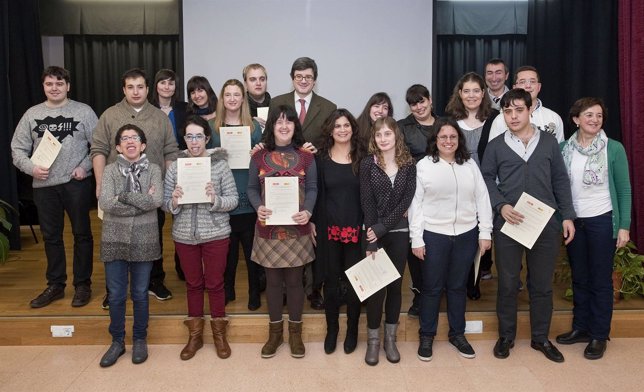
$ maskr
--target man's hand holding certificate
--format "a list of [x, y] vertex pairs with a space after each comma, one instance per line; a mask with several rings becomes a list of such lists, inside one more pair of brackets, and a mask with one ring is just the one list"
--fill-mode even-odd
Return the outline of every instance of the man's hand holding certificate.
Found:
[[506, 221], [500, 231], [505, 234], [530, 249], [531, 249], [553, 214], [555, 210], [544, 203], [524, 192], [519, 199], [514, 207], [507, 205], [502, 208], [501, 214]]
[[38, 146], [31, 157], [31, 161], [37, 166], [47, 169], [51, 167], [58, 155], [62, 147], [61, 143], [53, 135], [46, 129]]
[[396, 279], [400, 278], [400, 275], [385, 251], [382, 247], [376, 253], [368, 256], [344, 272], [348, 278], [360, 300], [363, 301]]

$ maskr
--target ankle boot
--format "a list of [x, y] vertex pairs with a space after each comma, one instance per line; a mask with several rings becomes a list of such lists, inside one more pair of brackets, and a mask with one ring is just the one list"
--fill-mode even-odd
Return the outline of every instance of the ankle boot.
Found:
[[368, 332], [367, 349], [365, 358], [365, 362], [369, 365], [374, 366], [378, 364], [379, 360], [380, 336], [380, 328], [372, 329], [368, 328]]
[[359, 302], [357, 304], [353, 304], [348, 300], [347, 307], [347, 328], [346, 335], [344, 343], [344, 351], [347, 355], [351, 353], [357, 348], [358, 335], [359, 321], [361, 306]]
[[396, 335], [398, 324], [389, 324], [385, 323], [384, 349], [385, 351], [387, 360], [392, 363], [398, 363], [400, 360], [400, 355], [398, 350], [396, 346]]
[[273, 321], [269, 322], [269, 333], [268, 340], [262, 348], [261, 353], [261, 358], [270, 358], [275, 355], [277, 350], [283, 342], [283, 319], [278, 321]]
[[181, 352], [179, 357], [183, 360], [188, 360], [192, 358], [196, 353], [199, 349], [203, 347], [203, 339], [204, 319], [195, 317], [193, 318], [189, 318], [183, 322], [189, 330], [189, 338], [188, 342]]
[[301, 358], [305, 356], [305, 347], [302, 340], [302, 321], [295, 321], [289, 320], [289, 328], [288, 326], [289, 334], [289, 344], [291, 352], [291, 356], [295, 358]]
[[219, 317], [211, 320], [211, 327], [213, 335], [213, 340], [218, 357], [224, 359], [230, 357], [231, 353], [231, 349], [227, 341], [226, 335], [226, 331], [229, 320], [223, 317]]

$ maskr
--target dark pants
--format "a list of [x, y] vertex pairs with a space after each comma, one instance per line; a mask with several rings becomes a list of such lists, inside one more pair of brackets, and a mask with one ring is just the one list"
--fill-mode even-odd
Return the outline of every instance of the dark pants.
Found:
[[426, 247], [425, 259], [422, 263], [423, 279], [424, 285], [421, 291], [420, 322], [420, 335], [432, 337], [436, 335], [439, 313], [439, 309], [443, 290], [445, 290], [447, 302], [447, 313], [449, 324], [449, 337], [463, 335], [465, 331], [466, 289], [467, 278], [478, 248], [478, 229], [475, 228], [467, 232], [456, 236], [450, 236], [424, 231], [423, 237]]
[[287, 304], [290, 321], [301, 321], [304, 301], [304, 291], [302, 283], [302, 276], [304, 265], [299, 267], [279, 268], [265, 268], [267, 283], [266, 293], [269, 313], [269, 317], [272, 322], [282, 320], [283, 300], [283, 287], [286, 286]]
[[255, 227], [257, 216], [255, 213], [231, 215], [230, 220], [231, 231], [230, 236], [230, 242], [224, 277], [225, 291], [231, 294], [235, 294], [235, 285], [236, 273], [239, 256], [239, 245], [241, 244], [245, 260], [248, 273], [248, 292], [250, 297], [259, 295], [260, 289], [260, 281], [259, 277], [263, 267], [251, 260], [250, 258], [252, 251]]
[[[423, 285], [422, 260], [416, 257], [412, 252], [412, 249], [410, 245], [408, 252], [407, 259], [407, 264], [409, 269], [412, 287], [411, 288], [414, 294], [414, 302], [419, 300]], [[414, 303], [415, 306], [419, 304]]]
[[175, 242], [175, 248], [179, 255], [181, 264], [186, 280], [188, 311], [188, 317], [204, 317], [204, 290], [208, 295], [211, 318], [225, 317], [225, 302], [223, 277], [226, 266], [226, 257], [228, 250], [229, 238], [191, 245]]
[[517, 316], [517, 299], [522, 259], [524, 252], [526, 256], [527, 274], [527, 287], [529, 292], [531, 333], [532, 339], [537, 342], [543, 342], [548, 339], [553, 307], [552, 302], [552, 282], [555, 263], [559, 254], [561, 239], [561, 230], [556, 226], [548, 223], [531, 250], [525, 247], [496, 229], [494, 230], [495, 252], [498, 274], [497, 315], [499, 322], [499, 337], [514, 340], [516, 336]]
[[607, 340], [609, 336], [613, 307], [613, 286], [612, 282], [613, 260], [617, 240], [613, 239], [612, 214], [609, 212], [599, 216], [587, 218], [578, 218], [574, 221], [575, 227], [575, 236], [567, 248], [572, 274], [573, 296], [573, 329], [588, 332], [593, 339], [602, 340]]
[[334, 328], [338, 326], [339, 310], [342, 294], [342, 287], [346, 288], [345, 298], [347, 303], [347, 318], [357, 323], [361, 309], [361, 304], [358, 297], [350, 283], [346, 282], [346, 285], [341, 284], [345, 276], [344, 271], [354, 265], [361, 260], [361, 246], [356, 243], [343, 243], [335, 241], [328, 241], [328, 260], [319, 259], [318, 262], [325, 263], [324, 268], [325, 273], [324, 288], [325, 312], [327, 323], [327, 328], [331, 327]]
[[378, 240], [379, 247], [383, 248], [391, 260], [401, 276], [377, 292], [367, 299], [367, 318], [368, 328], [373, 329], [379, 328], [382, 320], [383, 304], [385, 309], [385, 323], [390, 324], [397, 324], [399, 320], [402, 298], [401, 294], [402, 282], [408, 250], [409, 244], [409, 232], [391, 232], [386, 234]]
[[66, 257], [63, 239], [64, 223], [64, 213], [67, 212], [71, 223], [74, 240], [73, 253], [73, 282], [74, 286], [81, 284], [91, 285], [91, 277], [93, 270], [93, 237], [91, 231], [89, 215], [90, 203], [92, 199], [91, 180], [87, 178], [82, 181], [72, 180], [67, 183], [43, 188], [33, 188], [34, 201], [37, 206], [41, 232], [43, 236], [47, 261], [46, 279], [49, 285], [56, 285], [65, 286], [67, 277], [66, 270]]
[[125, 335], [125, 323], [127, 290], [129, 276], [130, 294], [133, 304], [133, 340], [146, 339], [149, 316], [149, 310], [148, 287], [152, 262], [130, 262], [122, 260], [105, 262], [105, 276], [107, 287], [109, 291], [109, 308], [110, 320], [109, 331], [112, 336], [113, 341], [123, 342]]
[[162, 283], [165, 278], [165, 274], [163, 266], [163, 228], [165, 221], [165, 212], [160, 208], [157, 209], [158, 225], [158, 231], [159, 241], [161, 253], [161, 258], [153, 261], [152, 271], [150, 275], [150, 281], [153, 282]]

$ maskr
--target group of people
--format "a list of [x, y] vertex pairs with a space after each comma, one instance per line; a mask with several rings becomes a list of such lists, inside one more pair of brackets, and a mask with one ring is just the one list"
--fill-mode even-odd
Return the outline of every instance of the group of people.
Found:
[[[563, 121], [537, 98], [541, 85], [536, 68], [527, 66], [517, 69], [512, 90], [505, 85], [510, 73], [501, 59], [488, 61], [484, 77], [470, 71], [458, 80], [442, 118], [434, 113], [429, 89], [416, 83], [405, 92], [411, 115], [395, 122], [392, 101], [385, 92], [373, 94], [358, 117], [313, 92], [319, 71], [313, 58], [297, 58], [291, 68], [293, 91], [273, 98], [267, 92], [267, 70], [259, 64], [250, 64], [242, 71], [243, 81], [228, 79], [217, 97], [206, 78], [194, 75], [187, 83], [189, 104], [176, 99], [177, 76], [170, 69], [157, 72], [150, 102], [145, 72], [132, 68], [122, 76], [124, 99], [97, 117], [89, 106], [69, 99], [70, 77], [65, 69], [53, 66], [44, 70], [42, 78], [46, 101], [27, 110], [12, 137], [12, 157], [17, 168], [31, 176], [47, 257], [47, 288], [29, 304], [36, 309], [64, 297], [66, 260], [62, 238], [64, 211], [69, 215], [74, 239], [74, 306], [85, 306], [91, 298], [93, 240], [89, 222], [92, 171], [96, 179], [96, 196], [103, 215], [100, 257], [105, 266], [106, 295], [103, 306], [109, 308], [112, 343], [99, 362], [102, 367], [112, 366], [125, 351], [125, 307], [128, 283], [133, 304], [132, 361], [139, 364], [147, 359], [148, 293], [163, 301], [173, 296], [163, 283], [162, 232], [166, 213], [171, 213], [176, 272], [186, 281], [188, 342], [179, 355], [184, 360], [192, 359], [203, 345], [206, 292], [215, 349], [220, 358], [230, 357], [225, 304], [235, 299], [235, 273], [241, 244], [248, 270], [249, 310], [259, 309], [264, 280], [269, 314], [268, 338], [260, 353], [263, 358], [274, 357], [284, 341], [283, 301], [287, 302], [289, 351], [294, 358], [303, 357], [302, 312], [307, 295], [313, 307], [324, 308], [327, 327], [323, 350], [329, 355], [337, 349], [340, 305], [347, 304], [347, 326], [343, 349], [348, 354], [357, 348], [361, 303], [343, 271], [382, 248], [402, 277], [408, 264], [415, 296], [407, 315], [420, 318], [418, 359], [431, 361], [442, 293], [446, 293], [450, 343], [467, 359], [477, 355], [465, 337], [466, 298], [480, 299], [479, 280], [491, 276], [493, 239], [498, 277], [497, 308], [500, 335], [492, 353], [498, 358], [507, 358], [515, 341], [522, 260], [525, 253], [530, 304], [531, 346], [556, 363], [565, 359], [548, 337], [552, 312], [552, 277], [563, 234], [572, 268], [574, 303], [572, 331], [557, 337], [558, 344], [588, 343], [583, 355], [589, 359], [602, 358], [609, 335], [612, 310], [612, 254], [629, 241], [631, 194], [626, 155], [622, 144], [607, 137], [602, 127], [606, 111], [600, 98], [581, 98], [571, 107], [570, 118], [579, 127], [568, 140], [563, 140]], [[382, 337], [386, 360], [400, 362], [396, 339], [402, 301], [401, 277], [366, 299], [367, 335], [366, 364], [378, 364]], [[526, 217], [514, 208], [524, 192], [557, 210], [530, 249], [500, 230], [505, 224], [521, 225]], [[297, 178], [299, 205], [289, 224], [266, 224], [273, 212], [266, 205], [266, 180], [284, 176]], [[178, 183], [177, 158], [209, 158], [211, 178], [204, 186], [207, 203], [181, 203], [184, 191]], [[251, 141], [249, 168], [230, 169], [227, 151], [221, 148], [221, 128], [247, 126]], [[34, 164], [29, 158], [50, 133], [62, 146], [51, 168]], [[481, 257], [480, 272], [474, 269], [477, 254]], [[258, 114], [261, 107], [268, 107], [267, 118]]]

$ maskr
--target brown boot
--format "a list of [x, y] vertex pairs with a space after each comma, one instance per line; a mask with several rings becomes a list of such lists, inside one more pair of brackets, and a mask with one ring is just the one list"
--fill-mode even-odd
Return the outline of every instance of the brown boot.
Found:
[[223, 317], [219, 317], [211, 320], [211, 326], [213, 335], [213, 339], [216, 350], [218, 357], [224, 359], [230, 357], [231, 353], [231, 350], [226, 338], [226, 330], [229, 320]]
[[268, 340], [262, 348], [261, 353], [261, 358], [270, 358], [275, 356], [277, 350], [283, 342], [283, 320], [278, 321], [269, 322], [269, 335]]
[[302, 321], [293, 321], [289, 320], [289, 344], [291, 352], [291, 356], [295, 358], [301, 358], [305, 356], [305, 347], [302, 340]]
[[189, 338], [188, 342], [181, 352], [180, 357], [183, 360], [188, 360], [192, 358], [196, 353], [199, 349], [203, 347], [203, 340], [204, 318], [189, 318], [183, 322], [187, 327], [189, 331]]

